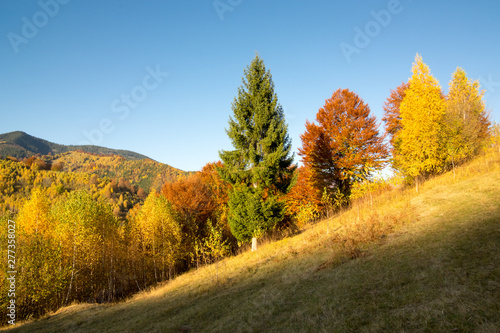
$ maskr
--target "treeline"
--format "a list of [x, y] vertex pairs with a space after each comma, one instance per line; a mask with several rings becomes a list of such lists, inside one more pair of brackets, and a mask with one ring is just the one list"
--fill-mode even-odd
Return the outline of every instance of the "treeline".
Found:
[[[301, 136], [302, 146], [298, 149], [304, 166], [299, 170], [298, 182], [288, 195], [287, 205], [301, 221], [313, 218], [321, 212], [334, 210], [350, 202], [353, 188], [356, 192], [366, 192], [366, 188], [375, 188], [385, 186], [374, 181], [373, 174], [388, 164], [398, 177], [403, 177], [405, 184], [418, 186], [419, 182], [430, 176], [449, 170], [479, 154], [490, 142], [491, 126], [483, 98], [484, 92], [480, 90], [479, 83], [468, 78], [463, 68], [457, 68], [449, 84], [449, 94], [445, 94], [421, 56], [417, 54], [410, 79], [393, 90], [384, 105], [384, 117], [385, 133], [381, 136], [368, 106], [354, 92], [339, 88], [317, 113], [315, 123], [306, 122], [306, 132]], [[384, 137], [390, 139], [387, 144]]]
[[412, 75], [408, 83], [403, 83], [392, 92], [385, 105], [385, 118], [387, 131], [391, 138], [393, 161], [393, 167], [407, 177], [410, 182], [414, 181], [418, 184], [419, 178], [435, 174], [468, 160], [477, 155], [483, 147], [489, 135], [490, 123], [483, 99], [484, 91], [479, 90], [479, 82], [470, 80], [462, 68], [458, 68], [453, 74], [449, 86], [449, 93], [445, 96], [436, 78], [432, 76], [428, 67], [422, 60], [421, 56], [417, 54], [412, 70]]
[[[274, 233], [289, 232], [319, 216], [329, 216], [355, 199], [391, 186], [386, 182], [374, 179], [376, 173], [388, 164], [411, 186], [428, 176], [450, 169], [479, 154], [488, 143], [492, 130], [477, 81], [471, 81], [460, 67], [452, 76], [449, 92], [446, 96], [418, 54], [409, 79], [391, 92], [384, 107], [385, 133], [381, 133], [368, 105], [354, 92], [347, 89], [337, 89], [317, 113], [314, 123], [307, 120], [299, 149], [302, 167], [295, 165], [283, 109], [279, 104], [270, 72], [258, 55], [244, 72], [243, 82], [233, 103], [227, 133], [235, 149], [220, 152], [221, 161], [207, 164], [200, 172], [182, 175], [164, 182], [148, 194], [125, 177], [114, 179], [102, 160], [84, 155], [66, 155], [75, 161], [60, 159], [62, 171], [46, 170], [36, 159], [17, 162], [10, 160], [0, 160], [2, 226], [9, 219], [16, 221], [18, 246], [16, 255], [18, 275], [16, 298], [19, 319], [39, 315], [75, 301], [90, 302], [107, 302], [122, 299], [194, 267], [213, 262], [236, 251], [250, 240]], [[1, 291], [1, 311], [5, 311], [8, 300], [5, 279]], [[132, 178], [142, 177], [139, 163], [129, 170]], [[0, 240], [6, 245], [7, 230], [3, 228]], [[2, 246], [4, 259], [6, 249]]]

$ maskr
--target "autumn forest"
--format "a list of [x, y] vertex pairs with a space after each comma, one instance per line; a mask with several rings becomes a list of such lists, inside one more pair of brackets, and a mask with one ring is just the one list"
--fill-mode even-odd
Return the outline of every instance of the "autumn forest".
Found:
[[[207, 163], [199, 172], [185, 172], [140, 156], [110, 154], [102, 151], [90, 152], [79, 149], [46, 153], [37, 152], [18, 154], [19, 145], [0, 140], [0, 196], [0, 220], [3, 226], [14, 220], [16, 227], [16, 320], [35, 318], [75, 302], [102, 303], [120, 301], [186, 272], [248, 250], [252, 239], [279, 239], [298, 232], [303, 226], [333, 215], [358, 199], [388, 188], [411, 187], [418, 191], [422, 182], [436, 175], [449, 171], [498, 145], [500, 130], [499, 125], [491, 124], [479, 82], [471, 79], [460, 66], [452, 73], [447, 95], [421, 57], [417, 53], [408, 80], [388, 92], [380, 125], [363, 98], [347, 88], [337, 88], [317, 112], [315, 118], [306, 122], [298, 149], [298, 156], [294, 156], [284, 111], [278, 100], [271, 74], [260, 57], [256, 56], [244, 71], [243, 81], [231, 106], [232, 110], [226, 131], [234, 149], [219, 151], [220, 161]], [[7, 305], [9, 301], [8, 264], [4, 259], [1, 266], [3, 281], [0, 292], [0, 313], [3, 325], [7, 323]], [[0, 228], [1, 255], [7, 259], [8, 228]], [[390, 177], [382, 178], [382, 169], [391, 170]]]

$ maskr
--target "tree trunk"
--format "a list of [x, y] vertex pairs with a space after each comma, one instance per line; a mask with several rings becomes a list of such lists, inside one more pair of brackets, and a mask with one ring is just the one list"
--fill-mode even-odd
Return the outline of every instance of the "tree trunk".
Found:
[[72, 287], [74, 276], [75, 265], [76, 255], [76, 245], [74, 242], [73, 247], [73, 253], [72, 266], [71, 277], [67, 295], [65, 300], [64, 304], [67, 305], [70, 294]]
[[257, 251], [257, 239], [258, 238], [254, 237], [252, 239], [252, 250], [250, 251]]

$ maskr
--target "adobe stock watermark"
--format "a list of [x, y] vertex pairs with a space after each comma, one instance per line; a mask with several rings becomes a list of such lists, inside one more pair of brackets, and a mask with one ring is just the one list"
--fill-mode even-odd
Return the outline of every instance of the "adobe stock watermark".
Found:
[[350, 63], [352, 55], [361, 53], [361, 50], [368, 47], [373, 38], [377, 37], [381, 33], [382, 29], [388, 26], [391, 22], [394, 15], [398, 15], [404, 10], [399, 0], [389, 0], [387, 4], [387, 9], [383, 9], [379, 11], [371, 10], [370, 14], [373, 18], [373, 20], [368, 21], [363, 28], [363, 29], [355, 25], [354, 30], [355, 34], [352, 45], [343, 41], [339, 46], [347, 62]]
[[16, 255], [16, 222], [8, 219], [7, 228], [7, 277], [8, 288], [7, 295], [8, 299], [7, 306], [7, 310], [8, 324], [15, 325], [16, 321], [16, 276], [17, 272]]
[[24, 16], [21, 19], [22, 23], [21, 34], [10, 32], [6, 35], [15, 53], [19, 53], [20, 49], [19, 48], [21, 44], [26, 44], [37, 35], [40, 29], [44, 27], [49, 23], [50, 19], [55, 17], [59, 12], [60, 6], [69, 3], [70, 0], [39, 0], [38, 4], [41, 10], [34, 13], [30, 19]]
[[479, 79], [480, 84], [484, 87], [486, 91], [483, 97], [486, 101], [492, 94], [494, 94], [496, 90], [496, 88], [500, 88], [500, 81], [494, 81], [493, 79], [493, 75], [489, 74], [487, 79], [485, 78], [481, 75]]
[[[123, 121], [129, 116], [131, 109], [135, 109], [147, 98], [148, 93], [156, 89], [170, 73], [160, 71], [160, 65], [156, 65], [155, 70], [148, 65], [145, 69], [147, 73], [143, 78], [141, 84], [133, 87], [128, 94], [121, 94], [119, 98], [114, 99], [111, 104], [111, 112], [117, 114], [119, 120]], [[109, 118], [102, 118], [99, 122], [97, 127], [90, 130], [82, 129], [82, 133], [87, 140], [81, 141], [79, 145], [100, 145], [103, 141], [104, 135], [112, 133], [115, 129], [115, 122]]]
[[231, 12], [244, 1], [242, 0], [214, 0], [212, 4], [221, 21], [224, 21], [224, 16], [226, 12]]

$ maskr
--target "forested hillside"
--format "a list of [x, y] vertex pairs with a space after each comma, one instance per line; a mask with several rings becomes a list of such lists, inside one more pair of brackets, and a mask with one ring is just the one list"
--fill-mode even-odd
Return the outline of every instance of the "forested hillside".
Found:
[[16, 161], [8, 159], [0, 160], [0, 214], [6, 216], [16, 216], [23, 205], [30, 197], [33, 191], [41, 190], [51, 202], [74, 191], [82, 190], [88, 192], [92, 198], [109, 203], [117, 217], [124, 217], [128, 211], [135, 204], [141, 202], [148, 195], [145, 191], [122, 178], [118, 179], [113, 179], [109, 177], [100, 177], [89, 172], [67, 172], [57, 163], [53, 165], [41, 159], [28, 158], [24, 161]]
[[124, 179], [130, 182], [131, 184], [148, 192], [152, 189], [157, 190], [161, 189], [162, 185], [167, 182], [171, 182], [188, 175], [190, 173], [172, 167], [166, 164], [160, 163], [147, 158], [143, 159], [128, 159], [124, 157], [116, 155], [104, 155], [90, 154], [79, 151], [73, 151], [54, 156], [50, 159], [54, 165], [59, 164], [63, 166], [63, 170], [71, 172], [79, 172], [95, 174], [101, 178], [106, 177], [112, 179]]

